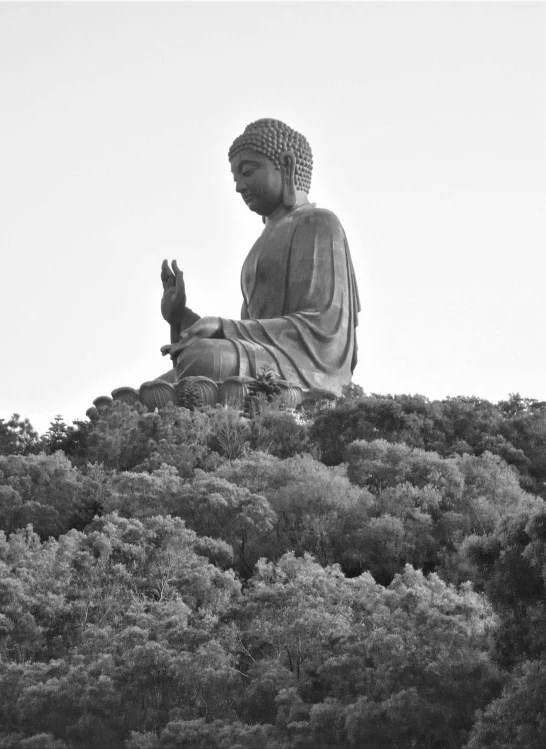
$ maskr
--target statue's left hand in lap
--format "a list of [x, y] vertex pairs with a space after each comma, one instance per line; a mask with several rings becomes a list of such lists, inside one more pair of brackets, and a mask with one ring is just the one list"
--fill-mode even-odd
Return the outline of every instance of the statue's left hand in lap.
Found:
[[163, 355], [169, 354], [173, 360], [189, 345], [198, 339], [213, 338], [221, 337], [221, 323], [220, 318], [212, 316], [207, 316], [200, 319], [181, 333], [179, 342], [164, 346], [160, 349]]

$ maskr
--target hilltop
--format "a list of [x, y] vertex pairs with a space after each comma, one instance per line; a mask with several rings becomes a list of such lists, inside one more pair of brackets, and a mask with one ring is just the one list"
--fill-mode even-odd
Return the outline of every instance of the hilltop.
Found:
[[114, 401], [90, 419], [67, 425], [59, 415], [42, 438], [19, 416], [0, 422], [0, 540], [1, 590], [0, 747], [58, 749], [99, 747], [137, 749], [302, 749], [376, 747], [439, 749], [537, 749], [546, 743], [545, 591], [546, 573], [546, 403], [514, 395], [496, 404], [467, 396], [430, 402], [425, 396], [367, 394], [354, 385], [334, 404], [319, 393], [294, 413], [262, 398], [243, 416], [232, 408], [167, 407], [156, 412]]

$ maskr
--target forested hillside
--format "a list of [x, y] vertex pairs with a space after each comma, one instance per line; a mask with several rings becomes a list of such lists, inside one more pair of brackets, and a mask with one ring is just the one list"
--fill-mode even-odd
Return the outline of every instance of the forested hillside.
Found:
[[167, 407], [154, 413], [116, 401], [91, 414], [92, 419], [66, 425], [59, 415], [42, 438], [18, 415], [0, 423], [0, 746], [12, 749], [520, 749], [544, 749], [546, 739], [546, 404], [514, 395], [496, 405], [473, 397], [430, 401], [423, 396], [370, 396], [351, 386], [333, 408], [326, 393], [311, 394], [296, 415], [258, 397], [244, 418], [235, 410]]

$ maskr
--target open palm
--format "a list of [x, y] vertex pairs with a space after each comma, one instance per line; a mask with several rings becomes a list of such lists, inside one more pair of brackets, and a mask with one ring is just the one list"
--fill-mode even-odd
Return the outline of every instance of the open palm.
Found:
[[186, 306], [186, 296], [183, 272], [179, 270], [176, 259], [172, 261], [172, 270], [169, 266], [168, 261], [165, 259], [162, 264], [161, 273], [161, 279], [164, 291], [161, 302], [161, 311], [164, 318], [170, 325], [179, 329], [180, 327]]

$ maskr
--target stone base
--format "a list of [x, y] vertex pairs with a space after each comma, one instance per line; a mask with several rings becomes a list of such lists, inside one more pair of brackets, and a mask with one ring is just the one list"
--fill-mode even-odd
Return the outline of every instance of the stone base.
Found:
[[[144, 404], [151, 412], [170, 403], [182, 407], [193, 408], [220, 404], [225, 407], [230, 407], [243, 411], [246, 398], [253, 393], [260, 392], [260, 384], [257, 379], [235, 376], [218, 383], [209, 378], [201, 376], [181, 377], [174, 385], [161, 379], [143, 383], [138, 391], [129, 387], [121, 387], [112, 391], [112, 396], [100, 396], [93, 401], [94, 408], [88, 409], [87, 414], [90, 419], [97, 419], [102, 410], [108, 408], [113, 401], [120, 401], [134, 406], [139, 402]], [[275, 384], [280, 390], [279, 397], [281, 402], [286, 408], [294, 409], [303, 402], [304, 390], [301, 385], [282, 380], [275, 380]]]

